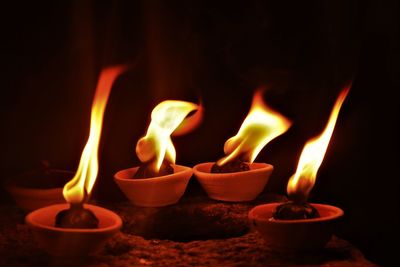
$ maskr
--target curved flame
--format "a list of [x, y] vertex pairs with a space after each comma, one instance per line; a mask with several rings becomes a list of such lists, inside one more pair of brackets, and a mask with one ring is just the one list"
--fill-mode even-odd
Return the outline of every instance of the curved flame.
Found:
[[224, 151], [227, 156], [221, 159], [216, 163], [220, 166], [236, 158], [252, 163], [265, 145], [275, 138], [288, 130], [291, 126], [291, 122], [283, 116], [266, 105], [263, 101], [262, 94], [263, 90], [257, 90], [254, 95], [250, 111], [241, 126], [237, 134], [226, 141], [224, 147]]
[[202, 110], [201, 106], [190, 102], [172, 100], [168, 100], [160, 103], [154, 108], [151, 114], [151, 121], [145, 136], [138, 140], [136, 147], [136, 153], [141, 162], [147, 162], [151, 161], [150, 167], [153, 171], [158, 172], [164, 159], [171, 163], [175, 163], [176, 153], [171, 137], [172, 133], [178, 128], [188, 115], [190, 112], [197, 110], [192, 119], [188, 119], [188, 123], [183, 126], [182, 133], [186, 133], [195, 128], [200, 123], [202, 115], [201, 114]]
[[86, 145], [82, 153], [78, 169], [74, 177], [63, 187], [63, 195], [67, 202], [77, 204], [85, 201], [85, 197], [89, 196], [95, 182], [98, 172], [98, 148], [100, 139], [104, 112], [110, 92], [112, 88], [112, 84], [119, 75], [126, 70], [126, 66], [115, 66], [103, 70], [100, 75], [97, 86], [92, 106], [89, 138]]
[[295, 174], [290, 178], [287, 187], [288, 196], [303, 201], [307, 199], [309, 194], [315, 183], [317, 173], [320, 166], [321, 165], [334, 129], [339, 113], [341, 107], [350, 89], [350, 85], [342, 90], [335, 103], [324, 131], [318, 136], [313, 138], [307, 142], [302, 151]]
[[202, 121], [203, 117], [203, 107], [201, 103], [201, 101], [197, 108], [197, 111], [192, 115], [190, 115], [184, 119], [180, 125], [173, 131], [172, 136], [179, 136], [184, 135], [192, 131], [193, 129], [197, 128]]

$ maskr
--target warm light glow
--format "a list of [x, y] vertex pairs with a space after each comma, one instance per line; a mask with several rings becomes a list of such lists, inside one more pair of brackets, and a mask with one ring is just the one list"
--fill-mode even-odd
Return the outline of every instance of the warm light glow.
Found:
[[265, 145], [275, 138], [288, 130], [292, 123], [282, 115], [268, 107], [263, 101], [262, 94], [262, 90], [258, 90], [254, 95], [252, 105], [250, 111], [241, 126], [237, 134], [226, 141], [224, 147], [224, 151], [227, 156], [221, 159], [217, 163], [218, 165], [222, 165], [234, 159], [239, 158], [244, 161], [252, 163]]
[[82, 153], [78, 169], [74, 177], [64, 186], [63, 193], [64, 197], [68, 203], [77, 204], [82, 203], [90, 194], [96, 179], [98, 172], [98, 150], [100, 139], [103, 120], [103, 115], [112, 86], [112, 85], [115, 80], [126, 68], [123, 66], [115, 66], [103, 70], [100, 75], [97, 86], [92, 106], [89, 138]]
[[304, 147], [300, 157], [297, 169], [294, 175], [290, 179], [288, 183], [287, 190], [288, 194], [294, 199], [305, 201], [308, 197], [309, 194], [315, 183], [317, 172], [323, 160], [325, 154], [337, 120], [340, 109], [349, 91], [350, 85], [341, 92], [336, 101], [333, 108], [328, 122], [322, 134], [308, 141]]
[[[164, 159], [170, 163], [175, 163], [176, 153], [174, 146], [171, 139], [171, 136], [178, 127], [181, 128], [179, 135], [180, 134], [186, 133], [195, 128], [200, 123], [202, 110], [201, 106], [190, 102], [172, 100], [168, 100], [160, 103], [154, 108], [151, 114], [151, 121], [147, 131], [146, 135], [139, 140], [136, 147], [136, 154], [142, 162], [148, 162], [150, 163], [149, 167], [153, 169], [153, 171], [158, 172]], [[188, 114], [196, 110], [197, 110], [195, 114], [185, 120]]]

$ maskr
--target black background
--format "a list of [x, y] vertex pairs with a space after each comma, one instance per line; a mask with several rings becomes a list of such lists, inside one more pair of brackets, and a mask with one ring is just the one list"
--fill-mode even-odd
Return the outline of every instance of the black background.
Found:
[[[116, 201], [125, 199], [112, 180], [113, 172], [139, 164], [134, 151], [136, 142], [145, 132], [151, 110], [162, 99], [201, 100], [205, 107], [205, 119], [197, 130], [185, 136], [174, 139], [178, 164], [189, 165], [221, 158], [224, 140], [236, 133], [249, 108], [253, 92], [260, 85], [266, 86], [265, 100], [295, 123], [289, 131], [269, 144], [258, 156], [257, 161], [272, 163], [276, 168], [265, 190], [284, 194], [287, 180], [294, 171], [304, 143], [323, 129], [337, 95], [346, 83], [353, 81], [353, 87], [341, 111], [337, 125], [311, 197], [312, 201], [341, 206], [346, 213], [338, 234], [356, 244], [370, 260], [382, 264], [394, 263], [397, 258], [394, 244], [398, 242], [399, 212], [398, 138], [399, 106], [397, 96], [400, 84], [399, 2], [393, 1], [216, 1], [216, 3], [200, 1], [16, 1], [12, 4], [2, 5], [1, 26], [1, 158], [1, 179], [11, 177], [23, 171], [37, 167], [42, 159], [50, 160], [52, 167], [75, 170], [88, 134], [90, 109], [97, 78], [102, 67], [112, 64], [129, 63], [133, 67], [116, 82], [105, 114], [100, 156], [100, 173], [93, 193], [94, 199]], [[2, 189], [0, 198], [6, 202], [11, 200]], [[192, 181], [187, 194], [199, 185]]]

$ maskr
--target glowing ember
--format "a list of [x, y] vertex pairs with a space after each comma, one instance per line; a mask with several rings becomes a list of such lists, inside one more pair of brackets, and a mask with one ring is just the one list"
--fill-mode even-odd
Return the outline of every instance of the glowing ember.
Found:
[[[151, 172], [156, 174], [159, 173], [161, 167], [164, 161], [172, 164], [175, 163], [176, 153], [174, 146], [171, 139], [171, 136], [176, 130], [178, 135], [184, 134], [195, 128], [200, 123], [202, 110], [201, 106], [190, 102], [172, 100], [168, 100], [160, 103], [154, 108], [151, 114], [151, 121], [147, 131], [146, 135], [137, 141], [136, 153], [142, 163], [146, 163], [146, 168], [150, 169]], [[192, 111], [196, 111], [196, 113], [187, 119], [185, 119]]]
[[97, 86], [93, 102], [91, 114], [90, 133], [87, 143], [82, 153], [78, 169], [74, 177], [64, 186], [63, 193], [64, 197], [68, 203], [78, 205], [84, 202], [86, 198], [90, 195], [98, 173], [98, 148], [100, 139], [103, 120], [103, 115], [112, 86], [112, 85], [115, 80], [126, 68], [122, 66], [116, 66], [102, 70]]
[[337, 120], [340, 109], [351, 87], [349, 86], [344, 88], [338, 97], [335, 103], [328, 122], [322, 134], [312, 139], [306, 143], [301, 154], [296, 172], [290, 179], [287, 187], [287, 191], [290, 198], [298, 202], [306, 202], [309, 194], [315, 183], [317, 172], [323, 160], [325, 154]]
[[263, 102], [262, 95], [262, 90], [258, 90], [254, 95], [252, 105], [250, 111], [241, 126], [237, 134], [226, 141], [224, 147], [224, 151], [227, 156], [221, 159], [217, 163], [217, 165], [221, 166], [238, 160], [252, 163], [265, 145], [275, 138], [287, 131], [291, 127], [291, 122], [283, 116], [270, 108]]

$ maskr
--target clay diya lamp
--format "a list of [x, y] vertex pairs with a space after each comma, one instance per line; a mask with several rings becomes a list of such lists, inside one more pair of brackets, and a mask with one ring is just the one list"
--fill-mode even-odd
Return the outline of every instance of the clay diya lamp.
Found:
[[209, 162], [196, 165], [193, 169], [195, 176], [207, 193], [209, 197], [216, 200], [237, 202], [246, 201], [250, 201], [256, 198], [263, 190], [266, 185], [273, 170], [273, 166], [265, 163], [252, 163], [247, 165], [248, 169], [244, 171], [240, 171], [227, 173], [211, 173], [212, 168], [215, 164], [215, 162]]
[[336, 220], [343, 216], [343, 211], [339, 208], [333, 206], [318, 204], [309, 204], [318, 212], [319, 216], [311, 219], [301, 219], [283, 220], [274, 218], [274, 214], [281, 203], [272, 203], [270, 204], [258, 205], [249, 212], [249, 218], [251, 227], [257, 229], [264, 238], [266, 245], [275, 251], [290, 252], [312, 251], [320, 249], [324, 247], [326, 243], [330, 240], [335, 227]]
[[88, 255], [97, 251], [106, 240], [119, 230], [122, 225], [121, 218], [113, 212], [97, 206], [86, 204], [91, 192], [98, 173], [98, 150], [101, 133], [104, 112], [113, 82], [126, 68], [117, 66], [103, 70], [100, 77], [96, 91], [92, 107], [89, 139], [83, 151], [76, 174], [63, 188], [63, 195], [68, 204], [58, 204], [45, 207], [34, 211], [28, 214], [25, 220], [27, 224], [32, 230], [35, 237], [40, 247], [52, 255], [60, 257], [80, 257]]
[[62, 193], [64, 184], [73, 177], [75, 173], [68, 171], [48, 168], [48, 166], [40, 169], [26, 172], [18, 176], [8, 180], [5, 185], [5, 187], [12, 197], [17, 205], [25, 211], [28, 212], [43, 207], [59, 203], [64, 203], [65, 201]]
[[315, 183], [317, 172], [322, 162], [335, 126], [341, 106], [349, 91], [349, 87], [346, 87], [339, 96], [335, 104], [325, 130], [318, 136], [312, 139], [306, 143], [301, 154], [296, 172], [289, 180], [287, 189], [289, 201], [285, 203], [274, 203], [256, 206], [249, 213], [249, 218], [251, 226], [257, 230], [264, 238], [266, 243], [271, 249], [279, 251], [309, 251], [322, 249], [331, 238], [336, 221], [345, 214], [340, 208], [328, 205], [311, 203], [307, 202], [309, 194]]
[[111, 211], [94, 205], [84, 204], [83, 208], [90, 211], [98, 220], [98, 225], [94, 228], [67, 228], [55, 226], [56, 222], [55, 218], [61, 212], [69, 209], [70, 204], [64, 204], [53, 205], [36, 210], [30, 213], [25, 220], [28, 226], [32, 229], [34, 236], [40, 247], [51, 255], [62, 257], [80, 257], [89, 255], [100, 250], [108, 239], [118, 232], [122, 225], [122, 220], [118, 215]]
[[266, 144], [289, 129], [291, 122], [280, 114], [268, 107], [263, 101], [262, 94], [262, 90], [258, 90], [254, 95], [253, 102], [250, 111], [236, 135], [227, 140], [224, 146], [225, 157], [219, 160], [215, 163], [202, 163], [197, 165], [193, 168], [195, 176], [210, 198], [217, 200], [237, 202], [244, 201], [250, 201], [256, 198], [263, 190], [266, 185], [273, 170], [273, 166], [265, 163], [257, 163], [253, 162], [259, 153]]
[[[192, 168], [174, 164], [176, 155], [175, 149], [171, 139], [171, 135], [182, 135], [192, 130], [201, 122], [202, 114], [202, 110], [201, 106], [193, 103], [182, 101], [168, 100], [160, 103], [153, 110], [151, 116], [151, 121], [147, 131], [146, 135], [139, 140], [136, 147], [136, 153], [142, 164], [141, 166], [127, 169], [119, 171], [114, 175], [115, 181], [121, 190], [130, 201], [136, 206], [149, 207], [158, 207], [165, 206], [177, 203], [183, 195], [192, 174]], [[190, 112], [192, 115], [188, 116]]]
[[117, 172], [114, 177], [116, 182], [125, 195], [130, 201], [133, 204], [137, 206], [148, 207], [160, 207], [174, 204], [178, 202], [183, 195], [185, 191], [190, 178], [192, 175], [192, 169], [188, 167], [173, 164], [171, 166], [173, 169], [173, 173], [150, 178], [136, 178], [136, 174], [140, 167], [135, 167]]

